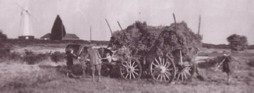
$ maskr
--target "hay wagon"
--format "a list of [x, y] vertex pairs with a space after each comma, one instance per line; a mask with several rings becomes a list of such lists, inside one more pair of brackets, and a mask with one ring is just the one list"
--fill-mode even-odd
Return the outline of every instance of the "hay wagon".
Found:
[[128, 27], [124, 30], [115, 32], [110, 40], [109, 47], [116, 51], [115, 55], [119, 60], [121, 64], [120, 67], [120, 74], [122, 78], [129, 80], [138, 79], [143, 75], [147, 75], [152, 77], [155, 81], [162, 82], [170, 82], [174, 80], [181, 80], [181, 81], [190, 79], [193, 75], [196, 70], [195, 58], [198, 53], [198, 50], [201, 45], [201, 39], [199, 35], [195, 34], [188, 28], [186, 23], [182, 22], [183, 23], [172, 24], [171, 26], [161, 27], [155, 27], [147, 26], [146, 23], [137, 22], [132, 25]]
[[[114, 53], [113, 56], [117, 64], [112, 66], [119, 66], [119, 72], [121, 77], [128, 80], [133, 80], [138, 79], [142, 76], [150, 76], [154, 80], [160, 82], [171, 82], [174, 80], [181, 80], [181, 81], [190, 79], [193, 75], [196, 69], [195, 58], [198, 52], [198, 49], [201, 45], [201, 39], [199, 35], [195, 34], [188, 28], [186, 23], [182, 23], [172, 24], [171, 26], [159, 27], [155, 27], [147, 26], [146, 23], [137, 22], [123, 30], [114, 32], [110, 40], [108, 47], [110, 47], [112, 52]], [[80, 45], [79, 48], [74, 49], [77, 54], [80, 49]], [[101, 54], [102, 56], [105, 55], [102, 51]]]

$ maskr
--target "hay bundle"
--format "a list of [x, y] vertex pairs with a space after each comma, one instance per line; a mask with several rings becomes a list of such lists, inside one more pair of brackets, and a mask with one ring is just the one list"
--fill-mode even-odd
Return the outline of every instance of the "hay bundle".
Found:
[[186, 23], [185, 22], [177, 23], [175, 27], [175, 24], [171, 24], [170, 26], [160, 26], [156, 27], [148, 26], [145, 22], [141, 22], [137, 21], [137, 22], [129, 26], [125, 29], [121, 31], [118, 31], [114, 32], [112, 37], [111, 38], [109, 45], [111, 47], [114, 49], [119, 49], [123, 47], [123, 46], [129, 48], [130, 52], [130, 55], [135, 56], [140, 56], [159, 55], [167, 55], [175, 58], [180, 56], [179, 52], [181, 49], [183, 56], [183, 60], [188, 60], [194, 56], [197, 52], [199, 47], [201, 47], [201, 38], [199, 35], [195, 34], [188, 28]]

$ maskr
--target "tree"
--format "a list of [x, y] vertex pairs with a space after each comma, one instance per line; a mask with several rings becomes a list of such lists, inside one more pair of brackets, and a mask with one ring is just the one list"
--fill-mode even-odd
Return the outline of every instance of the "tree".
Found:
[[3, 34], [1, 28], [0, 31], [0, 40], [7, 39], [7, 38], [6, 34]]
[[248, 44], [247, 39], [245, 36], [238, 35], [236, 34], [232, 34], [234, 35], [230, 35], [227, 39], [228, 43], [229, 41], [229, 45], [231, 48], [231, 50], [237, 51], [241, 51], [247, 48]]
[[65, 28], [61, 19], [59, 15], [57, 15], [57, 16], [54, 23], [51, 31], [50, 38], [52, 40], [62, 40], [62, 39], [66, 34]]

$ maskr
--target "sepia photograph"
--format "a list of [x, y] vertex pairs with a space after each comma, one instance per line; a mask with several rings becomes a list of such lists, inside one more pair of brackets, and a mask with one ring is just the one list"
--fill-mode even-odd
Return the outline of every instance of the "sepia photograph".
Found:
[[0, 93], [254, 93], [254, 0], [0, 0]]

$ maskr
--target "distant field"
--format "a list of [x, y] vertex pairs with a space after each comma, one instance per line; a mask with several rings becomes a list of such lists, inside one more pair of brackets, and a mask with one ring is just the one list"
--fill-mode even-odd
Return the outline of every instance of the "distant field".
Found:
[[8, 39], [10, 40], [5, 40], [1, 41], [1, 43], [6, 44], [12, 51], [17, 52], [24, 52], [24, 50], [30, 50], [35, 52], [38, 53], [52, 52], [57, 51], [64, 52], [65, 47], [69, 44], [79, 44], [93, 46], [107, 46], [108, 42], [109, 41], [90, 41], [92, 42], [81, 40], [68, 40], [56, 41], [40, 40], [37, 39], [33, 40], [22, 40], [12, 39]]

